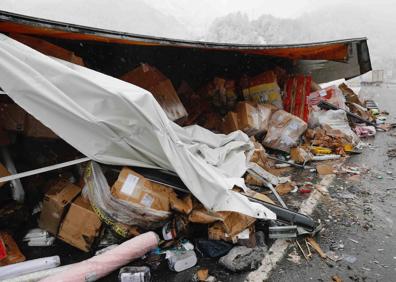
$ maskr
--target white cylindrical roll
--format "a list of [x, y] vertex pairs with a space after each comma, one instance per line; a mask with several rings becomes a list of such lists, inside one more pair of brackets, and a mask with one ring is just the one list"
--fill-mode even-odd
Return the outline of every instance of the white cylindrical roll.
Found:
[[0, 281], [7, 278], [11, 278], [19, 276], [25, 274], [38, 271], [52, 268], [56, 267], [60, 265], [60, 260], [59, 256], [51, 256], [53, 257], [48, 257], [31, 260], [1, 267], [0, 268]]
[[3, 282], [35, 282], [39, 281], [39, 280], [62, 271], [66, 270], [72, 266], [70, 265], [64, 265], [66, 266], [62, 266], [44, 270], [30, 273], [15, 277], [4, 280], [1, 281]]

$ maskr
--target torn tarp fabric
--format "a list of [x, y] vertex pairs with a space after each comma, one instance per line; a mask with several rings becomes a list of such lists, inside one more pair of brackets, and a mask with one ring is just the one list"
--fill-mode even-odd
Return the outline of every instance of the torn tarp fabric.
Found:
[[246, 152], [253, 148], [246, 134], [239, 131], [227, 135], [215, 134], [198, 126], [183, 128], [169, 120], [157, 101], [148, 91], [128, 83], [84, 67], [49, 57], [0, 33], [0, 87], [19, 105], [79, 151], [94, 160], [103, 164], [149, 167], [166, 169], [176, 172], [195, 197], [208, 208], [217, 211], [234, 211], [259, 218], [275, 219], [275, 214], [260, 204], [252, 203], [245, 197], [231, 190], [235, 185], [244, 188], [243, 174], [246, 170]]

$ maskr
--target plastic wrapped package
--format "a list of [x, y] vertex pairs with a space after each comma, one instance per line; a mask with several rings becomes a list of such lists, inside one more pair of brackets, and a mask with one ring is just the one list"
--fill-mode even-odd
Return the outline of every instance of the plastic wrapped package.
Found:
[[308, 101], [308, 97], [310, 93], [312, 76], [308, 75], [293, 75], [287, 79], [285, 86], [283, 101], [284, 110], [302, 119], [306, 122], [308, 121], [309, 111]]
[[280, 150], [289, 153], [291, 148], [296, 146], [300, 136], [304, 133], [307, 128], [307, 124], [299, 118], [282, 110], [279, 110], [273, 114], [270, 120], [267, 134], [263, 142], [264, 145], [270, 148]]
[[258, 104], [257, 107], [256, 106], [258, 112], [260, 124], [260, 130], [264, 133], [266, 133], [268, 131], [269, 123], [271, 116], [274, 112], [278, 110], [276, 107], [270, 104]]
[[351, 143], [355, 145], [359, 143], [360, 140], [358, 136], [354, 133], [349, 125], [347, 116], [345, 111], [341, 110], [329, 110], [325, 111], [321, 111], [313, 112], [310, 117], [309, 126], [312, 128], [319, 126], [329, 126], [331, 129], [338, 130], [344, 134], [349, 138]]
[[344, 95], [343, 95], [341, 90], [334, 85], [331, 86], [327, 87], [314, 92], [311, 92], [308, 97], [308, 102], [309, 106], [313, 106], [317, 105], [320, 101], [325, 100], [325, 101], [334, 105], [341, 109], [348, 110], [349, 110], [345, 103], [346, 101]]
[[258, 133], [263, 133], [267, 132], [268, 128], [269, 121], [272, 114], [277, 109], [275, 106], [268, 104], [259, 104], [255, 105], [250, 102], [239, 102], [236, 107], [237, 113], [237, 128], [243, 131], [250, 136], [254, 135]]
[[99, 165], [92, 161], [87, 167], [84, 179], [85, 179], [86, 187], [84, 188], [85, 192], [88, 196], [92, 206], [95, 211], [100, 217], [104, 221], [114, 229], [119, 234], [127, 238], [127, 231], [123, 231], [124, 226], [117, 224], [117, 222], [131, 226], [138, 226], [143, 228], [152, 229], [158, 228], [165, 224], [171, 214], [169, 211], [165, 211], [157, 210], [127, 201], [118, 199], [111, 194], [111, 191], [106, 179]]

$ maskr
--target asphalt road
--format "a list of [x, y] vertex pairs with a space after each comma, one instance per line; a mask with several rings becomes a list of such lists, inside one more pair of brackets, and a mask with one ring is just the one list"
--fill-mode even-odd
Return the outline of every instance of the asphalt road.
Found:
[[[330, 196], [324, 198], [314, 214], [314, 218], [320, 218], [325, 227], [319, 237], [318, 241], [325, 252], [332, 251], [332, 255], [338, 256], [340, 260], [336, 262], [328, 259], [324, 261], [315, 253], [312, 260], [306, 261], [295, 247], [291, 246], [286, 256], [273, 272], [269, 281], [332, 281], [331, 277], [336, 275], [344, 281], [396, 281], [396, 228], [395, 224], [396, 212], [396, 158], [388, 158], [387, 153], [388, 149], [396, 147], [396, 136], [392, 136], [396, 129], [386, 132], [378, 132], [375, 138], [366, 139], [362, 141], [372, 144], [361, 154], [352, 156], [345, 165], [359, 168], [361, 175], [350, 178], [350, 175], [340, 175], [329, 188]], [[364, 96], [373, 98], [382, 110], [386, 110], [390, 113], [387, 122], [396, 122], [396, 85], [395, 86], [367, 87], [362, 89]], [[300, 263], [296, 262], [300, 256]], [[290, 260], [294, 256], [294, 262]]]

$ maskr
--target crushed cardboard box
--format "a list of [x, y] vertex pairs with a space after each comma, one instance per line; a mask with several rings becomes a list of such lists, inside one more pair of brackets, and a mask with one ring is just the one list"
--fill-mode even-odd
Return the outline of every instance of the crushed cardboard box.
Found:
[[215, 212], [210, 211], [203, 207], [201, 204], [195, 203], [195, 206], [191, 213], [189, 214], [188, 219], [190, 222], [202, 224], [210, 224], [218, 221], [222, 221], [223, 217], [219, 214]]
[[361, 106], [363, 106], [363, 104], [360, 100], [357, 94], [350, 88], [344, 83], [343, 83], [338, 86], [339, 88], [342, 92], [345, 97], [346, 101], [349, 103], [355, 103]]
[[66, 180], [62, 179], [53, 184], [45, 195], [43, 200], [43, 204], [39, 220], [39, 227], [50, 232], [52, 235], [57, 235], [60, 224], [63, 219], [65, 214], [71, 203], [81, 192], [81, 188], [73, 184]]
[[155, 98], [164, 110], [170, 120], [171, 119], [173, 121], [181, 119], [187, 116], [187, 112], [185, 108], [179, 98], [175, 90], [171, 81], [163, 74], [156, 68], [147, 64], [140, 64], [142, 65], [129, 72], [120, 77], [120, 79], [128, 82], [143, 88], [147, 90], [152, 93]]
[[72, 202], [68, 211], [61, 225], [59, 230], [58, 237], [62, 240], [75, 247], [81, 250], [86, 252], [90, 251], [92, 245], [95, 239], [99, 236], [102, 223], [100, 219], [91, 206], [90, 203], [81, 196], [79, 196]]
[[275, 189], [276, 189], [277, 193], [281, 196], [285, 195], [289, 193], [295, 188], [296, 184], [291, 182], [287, 182], [285, 183], [281, 183], [277, 185]]
[[[254, 224], [251, 223], [250, 225], [245, 224], [246, 228], [243, 229], [238, 232], [234, 232], [233, 234], [228, 233], [226, 229], [226, 226], [222, 223], [224, 222], [216, 222], [212, 224], [211, 224], [208, 229], [208, 238], [211, 240], [221, 240], [234, 243], [243, 244], [253, 245], [255, 243], [254, 236]], [[239, 227], [242, 226], [241, 224]], [[236, 229], [233, 230], [236, 231]]]
[[330, 164], [317, 164], [316, 169], [319, 175], [324, 176], [322, 175], [334, 174], [334, 169], [332, 165]]
[[235, 112], [234, 112], [231, 111], [227, 113], [222, 123], [222, 131], [223, 133], [228, 134], [237, 130], [239, 130], [238, 119], [238, 114]]
[[245, 102], [239, 102], [236, 106], [236, 112], [229, 112], [225, 117], [223, 123], [224, 133], [229, 133], [238, 129], [243, 131], [250, 136], [255, 135], [259, 133], [263, 133], [267, 132], [270, 118], [273, 112], [277, 110], [274, 106], [267, 104], [256, 104], [249, 102], [243, 101]]
[[312, 155], [309, 150], [305, 150], [304, 148], [300, 147], [295, 147], [290, 150], [290, 156], [292, 160], [299, 164], [304, 164], [307, 162], [312, 160]]

